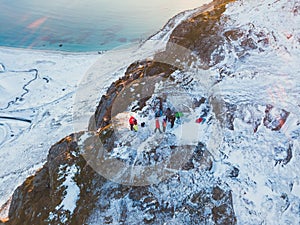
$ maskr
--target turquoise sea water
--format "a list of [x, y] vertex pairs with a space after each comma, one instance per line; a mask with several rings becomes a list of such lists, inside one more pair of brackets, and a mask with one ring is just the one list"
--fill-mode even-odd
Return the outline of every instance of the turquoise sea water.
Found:
[[174, 15], [184, 10], [198, 7], [203, 5], [204, 0], [96, 0], [0, 0], [0, 46], [67, 51], [77, 52], [106, 50], [110, 49], [144, 39], [157, 31]]

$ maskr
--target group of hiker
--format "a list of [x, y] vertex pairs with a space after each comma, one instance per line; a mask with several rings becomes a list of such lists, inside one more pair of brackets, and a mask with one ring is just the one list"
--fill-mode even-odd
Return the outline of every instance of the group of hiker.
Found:
[[[170, 127], [173, 128], [176, 119], [180, 120], [180, 116], [181, 117], [184, 115], [180, 112], [178, 112], [174, 113], [170, 108], [167, 108], [165, 112], [163, 114], [163, 110], [160, 108], [159, 110], [155, 112], [155, 127], [154, 132], [158, 131], [161, 133], [166, 131], [167, 125], [169, 123], [170, 123]], [[129, 119], [130, 130], [138, 132], [138, 126], [137, 119], [132, 116]], [[141, 125], [143, 128], [145, 125], [144, 121]], [[162, 131], [161, 128], [161, 124], [162, 126]]]
[[[157, 102], [154, 107], [153, 109], [155, 112], [155, 127], [154, 132], [160, 131], [159, 132], [161, 133], [166, 131], [168, 122], [170, 124], [170, 128], [173, 128], [176, 120], [180, 125], [181, 121], [181, 116], [182, 118], [184, 113], [173, 110], [172, 111], [169, 107], [165, 110], [164, 110], [162, 98], [156, 98]], [[209, 111], [209, 108], [205, 108], [201, 110], [201, 114], [200, 115], [195, 121], [196, 123], [203, 124], [206, 120], [207, 115]], [[132, 116], [129, 118], [130, 130], [137, 132], [138, 130], [138, 124], [136, 119]], [[145, 122], [141, 122], [141, 127], [145, 127]], [[161, 131], [161, 127], [162, 125], [162, 129]]]
[[165, 117], [162, 120], [163, 133], [164, 132], [166, 131], [167, 123], [170, 123], [170, 127], [173, 128], [174, 126], [175, 120], [178, 119], [178, 120], [184, 115], [180, 112], [173, 113], [173, 111], [169, 108], [167, 108], [163, 116], [162, 110], [161, 109], [158, 111], [160, 112], [155, 114], [155, 128], [154, 132], [158, 131], [157, 130], [161, 133], [160, 124], [160, 117]]

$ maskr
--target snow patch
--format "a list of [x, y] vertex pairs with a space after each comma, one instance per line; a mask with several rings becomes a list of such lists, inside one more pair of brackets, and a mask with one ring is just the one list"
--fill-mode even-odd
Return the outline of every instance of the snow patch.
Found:
[[62, 188], [64, 188], [64, 192], [65, 194], [61, 203], [56, 208], [56, 210], [68, 210], [70, 213], [72, 215], [76, 207], [76, 203], [79, 197], [80, 191], [80, 189], [74, 180], [75, 176], [78, 172], [76, 165], [73, 165], [62, 170], [64, 167], [62, 164], [60, 167], [61, 172], [60, 176], [61, 175], [58, 179], [65, 179], [65, 180], [61, 185]]

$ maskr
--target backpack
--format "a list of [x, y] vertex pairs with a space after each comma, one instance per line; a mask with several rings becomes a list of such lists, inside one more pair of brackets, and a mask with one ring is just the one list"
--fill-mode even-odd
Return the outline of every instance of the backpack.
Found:
[[183, 113], [181, 112], [176, 112], [175, 115], [176, 118], [179, 118], [183, 116]]
[[162, 110], [159, 110], [155, 112], [155, 117], [161, 117], [163, 114]]

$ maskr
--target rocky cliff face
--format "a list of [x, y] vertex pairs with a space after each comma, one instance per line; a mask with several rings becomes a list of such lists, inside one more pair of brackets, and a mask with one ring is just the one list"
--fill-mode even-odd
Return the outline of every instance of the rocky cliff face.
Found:
[[[91, 210], [94, 202], [92, 196], [95, 194], [91, 185], [93, 181], [79, 178], [88, 174], [88, 177], [92, 179], [95, 173], [90, 167], [86, 166], [86, 162], [83, 157], [79, 155], [76, 140], [80, 134], [72, 134], [54, 145], [50, 149], [46, 164], [33, 176], [26, 179], [26, 181], [13, 193], [13, 200], [10, 207], [9, 216], [9, 224], [59, 224], [64, 221], [68, 221], [68, 224], [83, 224], [83, 221], [90, 215], [87, 212]], [[65, 196], [68, 187], [65, 183], [70, 172], [75, 184], [78, 188], [78, 194], [81, 196], [76, 196], [76, 192], [74, 197], [82, 200], [83, 207], [76, 207], [73, 212], [72, 216], [70, 211], [66, 210], [59, 206]], [[97, 181], [101, 181], [100, 176]], [[71, 171], [70, 168], [76, 168]]]

